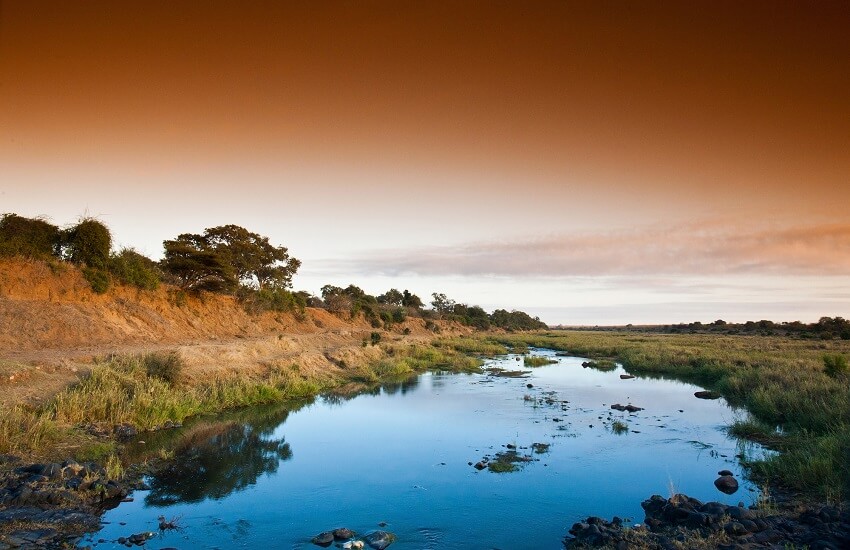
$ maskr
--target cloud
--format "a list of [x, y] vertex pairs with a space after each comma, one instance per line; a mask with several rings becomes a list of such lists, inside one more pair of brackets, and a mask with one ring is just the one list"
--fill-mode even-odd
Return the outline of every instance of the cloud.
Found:
[[744, 275], [817, 276], [850, 275], [850, 224], [840, 224], [798, 227], [749, 229], [739, 226], [711, 224], [692, 224], [683, 226], [662, 227], [594, 234], [565, 235], [511, 242], [482, 242], [451, 246], [376, 251], [329, 267], [338, 268], [365, 274], [443, 276], [449, 275], [476, 276], [494, 275], [499, 276], [574, 277], [627, 276], [631, 277]]

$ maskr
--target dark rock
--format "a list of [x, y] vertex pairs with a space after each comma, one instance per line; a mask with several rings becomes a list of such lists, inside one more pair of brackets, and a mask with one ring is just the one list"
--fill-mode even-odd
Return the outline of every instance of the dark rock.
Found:
[[312, 543], [319, 546], [326, 547], [330, 546], [334, 541], [334, 536], [332, 532], [322, 532], [311, 539]]
[[630, 404], [628, 405], [624, 405], [617, 403], [618, 404], [611, 405], [610, 408], [616, 410], [623, 412], [628, 412], [632, 413], [644, 410], [644, 408], [638, 407]]
[[113, 429], [113, 433], [118, 441], [125, 441], [129, 440], [138, 435], [138, 431], [136, 427], [129, 423], [120, 423], [122, 424], [115, 425]]
[[722, 396], [718, 393], [713, 391], [705, 390], [694, 392], [694, 396], [700, 399], [710, 400], [718, 399]]
[[533, 384], [530, 383], [526, 384], [526, 386], [529, 390], [530, 389], [534, 387]]
[[480, 461], [476, 463], [475, 462], [474, 468], [477, 470], [482, 470], [486, 468], [488, 466], [487, 465], [484, 461]]
[[156, 533], [150, 532], [144, 532], [140, 533], [134, 534], [127, 538], [127, 542], [137, 545], [142, 545], [150, 539], [154, 537]]
[[724, 528], [725, 532], [729, 535], [734, 536], [739, 536], [747, 533], [746, 528], [740, 523], [732, 521], [728, 523]]
[[739, 486], [738, 482], [734, 477], [726, 475], [722, 475], [713, 482], [717, 489], [726, 494], [733, 494], [738, 491]]
[[630, 379], [634, 379], [635, 377], [634, 375], [628, 374], [621, 374], [619, 378], [625, 380]]
[[394, 534], [384, 531], [379, 530], [368, 534], [363, 537], [364, 542], [372, 548], [376, 550], [383, 550], [393, 543], [397, 538]]
[[347, 528], [338, 528], [331, 531], [335, 539], [341, 541], [347, 540], [355, 537], [357, 533]]
[[727, 469], [725, 469], [718, 472], [719, 477], [720, 476], [733, 476], [734, 474], [733, 472]]
[[753, 513], [749, 510], [740, 506], [731, 506], [726, 508], [726, 514], [731, 518], [737, 520], [752, 519]]

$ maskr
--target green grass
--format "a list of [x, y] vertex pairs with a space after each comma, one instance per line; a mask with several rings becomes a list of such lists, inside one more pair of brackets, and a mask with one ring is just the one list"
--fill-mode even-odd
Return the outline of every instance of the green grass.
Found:
[[604, 359], [599, 359], [597, 360], [593, 360], [586, 362], [585, 367], [604, 372], [614, 370], [618, 367], [615, 361]]
[[538, 367], [557, 363], [558, 361], [546, 357], [536, 356], [526, 356], [523, 358], [524, 366], [527, 367]]
[[611, 430], [614, 434], [621, 435], [629, 432], [628, 424], [618, 420], [615, 420], [611, 425]]
[[452, 338], [442, 338], [434, 342], [434, 346], [451, 349], [458, 352], [478, 354], [486, 356], [493, 356], [507, 353], [508, 351], [504, 345], [489, 339], [465, 337], [456, 337]]
[[850, 342], [839, 340], [804, 340], [778, 337], [699, 334], [684, 335], [579, 331], [550, 331], [497, 336], [498, 342], [508, 346], [527, 346], [547, 348], [595, 359], [615, 359], [631, 373], [647, 377], [670, 378], [692, 383], [721, 393], [731, 405], [748, 409], [753, 421], [732, 425], [730, 433], [767, 444], [781, 452], [762, 460], [746, 462], [752, 473], [775, 486], [783, 486], [832, 499], [846, 499], [850, 491], [850, 385], [842, 367], [850, 349]]

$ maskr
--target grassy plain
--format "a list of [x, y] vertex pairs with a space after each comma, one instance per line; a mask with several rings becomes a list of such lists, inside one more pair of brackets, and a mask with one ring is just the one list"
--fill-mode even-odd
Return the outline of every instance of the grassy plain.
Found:
[[731, 433], [767, 444], [780, 452], [764, 460], [748, 460], [746, 465], [754, 476], [765, 483], [781, 486], [832, 500], [844, 500], [850, 495], [850, 377], [846, 371], [835, 372], [829, 368], [840, 357], [850, 355], [850, 340], [808, 340], [779, 337], [698, 334], [676, 335], [582, 331], [552, 331], [544, 332], [484, 336], [487, 340], [514, 347], [523, 345], [549, 348], [591, 358], [615, 358], [631, 373], [639, 376], [673, 378], [720, 392], [732, 406], [744, 407], [752, 417], [729, 427]]

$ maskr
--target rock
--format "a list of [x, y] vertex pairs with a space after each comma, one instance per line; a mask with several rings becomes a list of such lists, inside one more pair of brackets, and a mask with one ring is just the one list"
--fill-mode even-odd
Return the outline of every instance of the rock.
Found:
[[713, 391], [705, 390], [694, 392], [694, 396], [700, 399], [713, 400], [718, 399], [722, 396], [718, 393]]
[[62, 465], [55, 463], [44, 464], [44, 468], [40, 474], [51, 480], [57, 480], [61, 479], [63, 475]]
[[327, 547], [331, 545], [334, 541], [334, 536], [332, 532], [322, 532], [311, 539], [311, 542], [316, 545], [323, 547]]
[[630, 379], [634, 379], [635, 377], [634, 375], [626, 374], [621, 374], [619, 378], [625, 380]]
[[739, 486], [738, 481], [734, 477], [727, 475], [722, 475], [713, 482], [717, 489], [724, 493], [729, 495], [734, 494], [738, 490]]
[[484, 461], [480, 461], [476, 463], [475, 462], [474, 468], [477, 470], [482, 470], [486, 468], [488, 466], [487, 465]]
[[341, 541], [350, 539], [356, 536], [355, 532], [347, 528], [338, 528], [331, 531], [335, 539]]
[[725, 469], [718, 472], [719, 477], [720, 476], [733, 476], [734, 474], [732, 471]]
[[746, 528], [740, 523], [732, 521], [728, 523], [724, 528], [726, 533], [732, 536], [739, 536], [747, 533]]
[[393, 543], [397, 538], [394, 534], [384, 531], [379, 530], [368, 534], [363, 539], [365, 543], [375, 550], [383, 550]]
[[127, 542], [137, 545], [142, 545], [148, 540], [154, 537], [156, 533], [150, 532], [144, 532], [140, 533], [134, 534], [127, 538]]
[[632, 413], [644, 410], [644, 408], [638, 407], [630, 404], [628, 405], [623, 405], [618, 403], [610, 406], [611, 409], [616, 410], [623, 412], [627, 412]]
[[534, 387], [533, 384], [530, 383], [526, 384], [526, 386], [529, 390], [530, 389]]
[[122, 423], [114, 426], [113, 431], [114, 436], [120, 441], [126, 441], [135, 437], [138, 433], [136, 427], [129, 423]]

